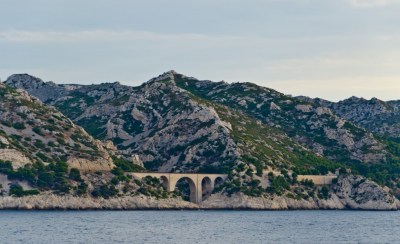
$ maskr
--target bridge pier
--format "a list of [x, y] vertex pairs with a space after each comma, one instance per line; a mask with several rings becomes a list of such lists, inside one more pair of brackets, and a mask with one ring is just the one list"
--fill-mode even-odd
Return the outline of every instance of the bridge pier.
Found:
[[133, 177], [141, 179], [147, 177], [154, 177], [158, 178], [163, 181], [163, 184], [166, 188], [168, 192], [174, 192], [177, 182], [182, 179], [187, 179], [189, 183], [190, 191], [190, 201], [194, 203], [198, 203], [202, 202], [203, 198], [203, 188], [202, 184], [203, 180], [207, 181], [205, 186], [206, 194], [210, 194], [213, 190], [215, 186], [215, 181], [220, 178], [223, 182], [227, 179], [227, 175], [223, 174], [201, 174], [179, 173], [130, 173]]

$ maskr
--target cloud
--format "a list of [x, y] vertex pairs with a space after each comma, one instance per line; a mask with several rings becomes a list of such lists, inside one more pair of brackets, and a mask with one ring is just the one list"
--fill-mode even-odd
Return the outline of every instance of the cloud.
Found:
[[359, 7], [370, 7], [385, 6], [389, 5], [398, 4], [400, 3], [400, 0], [348, 0], [352, 6]]

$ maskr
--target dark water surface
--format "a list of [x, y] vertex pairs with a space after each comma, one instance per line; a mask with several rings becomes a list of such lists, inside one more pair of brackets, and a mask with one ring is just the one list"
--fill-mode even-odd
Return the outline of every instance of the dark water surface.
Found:
[[0, 243], [244, 243], [370, 243], [400, 243], [400, 212], [344, 211], [0, 211]]

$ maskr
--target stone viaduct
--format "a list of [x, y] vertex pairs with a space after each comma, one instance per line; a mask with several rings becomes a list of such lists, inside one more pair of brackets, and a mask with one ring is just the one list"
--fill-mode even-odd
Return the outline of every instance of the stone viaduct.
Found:
[[186, 179], [189, 183], [190, 189], [190, 201], [196, 203], [202, 202], [203, 194], [210, 194], [213, 190], [217, 181], [223, 182], [227, 179], [227, 175], [223, 174], [208, 174], [186, 173], [158, 173], [150, 172], [148, 173], [130, 173], [133, 177], [141, 179], [147, 177], [155, 177], [161, 180], [165, 188], [170, 192], [174, 191], [176, 186], [177, 182], [182, 179]]

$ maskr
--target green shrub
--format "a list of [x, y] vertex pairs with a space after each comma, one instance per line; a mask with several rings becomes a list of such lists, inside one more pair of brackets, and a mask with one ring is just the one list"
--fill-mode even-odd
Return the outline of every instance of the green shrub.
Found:
[[147, 170], [138, 165], [133, 163], [133, 162], [126, 160], [122, 158], [113, 157], [113, 161], [117, 168], [121, 169], [124, 172], [143, 172]]
[[77, 181], [82, 181], [81, 175], [79, 169], [75, 168], [71, 168], [69, 175], [69, 179]]
[[323, 186], [319, 192], [318, 196], [320, 197], [318, 198], [328, 199], [329, 195], [329, 188], [327, 186]]
[[52, 141], [50, 141], [46, 144], [50, 147], [54, 147], [57, 145]]
[[16, 184], [14, 184], [10, 186], [9, 194], [10, 196], [21, 197], [31, 195], [36, 195], [40, 193], [38, 190], [24, 190], [21, 185]]
[[79, 196], [86, 195], [87, 193], [88, 185], [86, 183], [82, 182], [81, 182], [79, 186], [77, 187], [76, 194]]
[[301, 184], [308, 187], [314, 187], [314, 182], [310, 179], [304, 179], [300, 181]]
[[272, 193], [276, 193], [277, 195], [281, 195], [283, 194], [285, 190], [289, 190], [290, 188], [290, 186], [286, 180], [283, 176], [279, 176], [275, 177], [270, 177], [270, 187], [267, 188], [267, 192]]
[[40, 140], [36, 140], [34, 144], [34, 146], [40, 149], [41, 149], [45, 148], [45, 144]]
[[101, 197], [107, 199], [108, 199], [117, 195], [118, 194], [118, 190], [116, 189], [114, 185], [102, 185], [98, 188], [97, 188], [91, 193], [93, 197]]
[[38, 127], [34, 127], [33, 126], [32, 131], [39, 135], [43, 136], [44, 135], [40, 128]]
[[24, 124], [25, 123], [21, 123], [17, 122], [18, 123], [15, 123], [11, 126], [14, 128], [18, 130], [22, 130], [26, 128]]
[[13, 170], [12, 165], [12, 163], [8, 161], [5, 162], [0, 160], [0, 173], [8, 174], [9, 172]]

